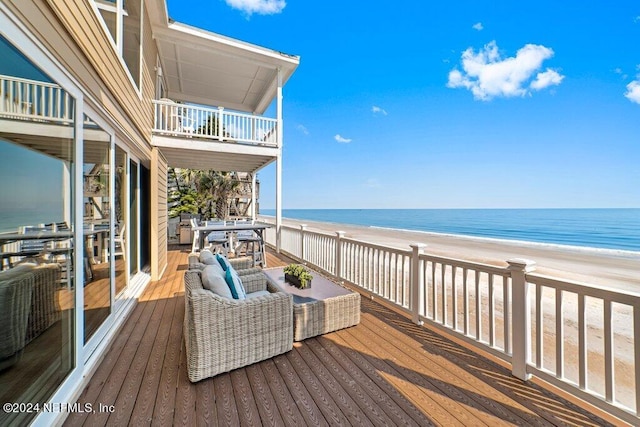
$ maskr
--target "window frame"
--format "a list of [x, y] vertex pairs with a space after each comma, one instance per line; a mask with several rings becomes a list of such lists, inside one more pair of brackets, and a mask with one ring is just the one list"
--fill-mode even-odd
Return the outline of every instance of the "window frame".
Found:
[[[139, 36], [138, 57], [138, 71], [137, 82], [125, 60], [123, 52], [124, 46], [124, 17], [129, 16], [127, 11], [124, 7], [124, 0], [116, 0], [112, 1], [106, 0], [92, 0], [93, 9], [112, 46], [116, 52], [120, 62], [124, 69], [140, 100], [142, 99], [142, 82], [144, 34], [144, 14], [143, 12], [145, 7], [144, 0], [138, 0], [140, 4]], [[101, 10], [116, 14], [116, 41], [113, 37], [110, 30], [102, 16]]]

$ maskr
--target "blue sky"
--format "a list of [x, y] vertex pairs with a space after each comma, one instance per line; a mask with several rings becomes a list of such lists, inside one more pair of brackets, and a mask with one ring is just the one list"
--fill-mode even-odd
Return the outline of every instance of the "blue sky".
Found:
[[[328, 0], [322, 2], [269, 0], [169, 0], [169, 15], [175, 20], [249, 42], [300, 56], [302, 62], [284, 90], [284, 115], [283, 208], [542, 208], [565, 207], [640, 207], [640, 3], [635, 1], [540, 1], [536, 2], [490, 1], [430, 2], [415, 0], [353, 2]], [[260, 172], [262, 208], [274, 208], [275, 171], [273, 165]]]

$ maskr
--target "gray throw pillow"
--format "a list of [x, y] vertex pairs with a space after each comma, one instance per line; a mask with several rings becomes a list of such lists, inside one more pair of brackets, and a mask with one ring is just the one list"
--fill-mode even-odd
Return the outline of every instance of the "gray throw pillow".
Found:
[[201, 273], [203, 288], [207, 289], [220, 296], [229, 299], [233, 299], [230, 289], [226, 281], [221, 268], [217, 265], [208, 265]]

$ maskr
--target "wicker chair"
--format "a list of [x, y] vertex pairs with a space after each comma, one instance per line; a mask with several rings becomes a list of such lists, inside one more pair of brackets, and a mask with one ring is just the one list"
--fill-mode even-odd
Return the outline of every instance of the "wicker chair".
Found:
[[9, 367], [18, 361], [24, 348], [27, 344], [45, 331], [60, 318], [60, 310], [56, 297], [56, 289], [58, 285], [60, 276], [60, 267], [56, 264], [45, 264], [39, 265], [24, 263], [12, 269], [0, 273], [0, 329], [0, 370]]
[[243, 300], [226, 299], [202, 287], [201, 270], [188, 270], [184, 275], [185, 291], [185, 308], [184, 331], [188, 375], [191, 382], [196, 382], [209, 377], [267, 359], [290, 350], [293, 343], [292, 297], [267, 282], [265, 276], [260, 273], [243, 277], [242, 282], [248, 294], [262, 290], [268, 290], [268, 294]]

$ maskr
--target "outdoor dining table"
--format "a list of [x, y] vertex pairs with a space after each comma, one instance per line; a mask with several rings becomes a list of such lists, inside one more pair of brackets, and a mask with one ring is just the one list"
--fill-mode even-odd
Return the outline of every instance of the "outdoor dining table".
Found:
[[[200, 225], [192, 227], [192, 231], [199, 231], [199, 248], [203, 248], [206, 242], [207, 236], [212, 232], [226, 232], [229, 240], [229, 248], [233, 248], [233, 232], [244, 231], [254, 231], [260, 240], [260, 250], [263, 251], [264, 244], [264, 230], [273, 226], [274, 225], [270, 224], [259, 222], [253, 223], [230, 223], [222, 224]], [[262, 258], [264, 261], [264, 253], [262, 253]]]
[[[73, 232], [69, 230], [58, 231], [48, 230], [42, 230], [36, 232], [22, 233], [16, 232], [0, 233], [0, 247], [1, 249], [4, 245], [20, 241], [40, 241], [44, 243], [68, 240], [73, 238]], [[109, 233], [109, 227], [96, 227], [83, 227], [83, 233], [84, 237], [87, 241], [87, 246], [91, 246], [94, 239], [100, 239], [99, 251], [98, 256], [99, 262], [107, 262], [108, 249], [107, 246], [108, 240], [103, 238], [103, 235]], [[30, 252], [23, 252], [19, 250], [5, 253], [0, 249], [0, 258], [7, 258], [34, 255]], [[90, 253], [86, 246], [84, 258], [94, 265], [97, 262], [92, 251]], [[0, 264], [0, 271], [5, 266]]]

